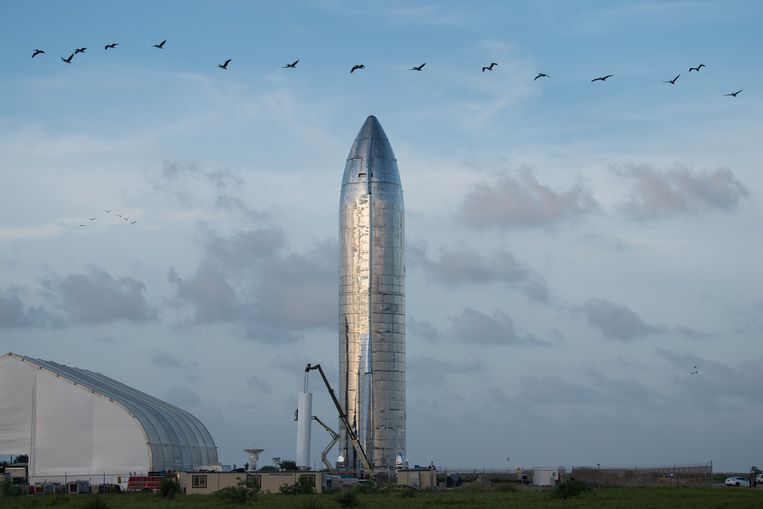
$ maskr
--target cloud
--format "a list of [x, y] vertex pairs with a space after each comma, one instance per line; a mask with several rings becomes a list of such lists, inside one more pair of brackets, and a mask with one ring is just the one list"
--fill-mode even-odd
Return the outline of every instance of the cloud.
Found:
[[476, 249], [461, 245], [439, 249], [439, 258], [429, 258], [424, 245], [418, 245], [409, 251], [409, 259], [414, 267], [419, 266], [423, 267], [430, 282], [450, 287], [468, 284], [489, 284], [500, 281], [511, 287], [519, 287], [533, 299], [545, 302], [549, 300], [549, 292], [544, 279], [539, 275], [516, 260], [513, 254], [501, 248], [486, 255]]
[[495, 345], [547, 345], [548, 343], [535, 337], [529, 333], [518, 330], [511, 317], [502, 310], [496, 309], [491, 316], [467, 307], [457, 316], [449, 317], [453, 336], [463, 342], [472, 344]]
[[22, 299], [23, 293], [23, 288], [16, 286], [12, 286], [0, 290], [0, 329], [36, 327], [52, 327], [57, 325], [59, 320], [44, 307], [27, 305]]
[[650, 221], [683, 215], [694, 214], [708, 210], [733, 210], [750, 192], [735, 176], [731, 170], [724, 168], [713, 170], [700, 170], [679, 166], [665, 170], [659, 170], [649, 165], [630, 165], [611, 168], [613, 174], [628, 181], [631, 186], [629, 200], [620, 207], [629, 218], [640, 221]]
[[412, 317], [407, 317], [407, 324], [410, 335], [414, 338], [420, 337], [428, 341], [433, 342], [439, 341], [442, 337], [440, 332], [436, 329], [432, 323], [426, 320], [419, 320]]
[[626, 341], [654, 334], [659, 334], [666, 332], [664, 328], [648, 324], [636, 313], [624, 306], [602, 299], [590, 299], [579, 308], [592, 326], [599, 330], [605, 339], [614, 339]]
[[184, 386], [172, 386], [165, 390], [162, 396], [162, 399], [181, 408], [188, 407], [194, 407], [200, 405], [202, 401], [201, 397], [194, 391]]
[[246, 380], [247, 385], [253, 387], [259, 391], [260, 393], [269, 394], [272, 392], [272, 385], [266, 380], [254, 374]]
[[442, 387], [452, 380], [453, 375], [481, 375], [490, 371], [490, 367], [481, 359], [474, 357], [461, 360], [441, 360], [426, 356], [418, 356], [410, 356], [410, 361], [406, 367], [411, 384], [418, 386], [422, 385]]
[[491, 227], [506, 230], [513, 228], [553, 227], [565, 222], [571, 222], [598, 210], [598, 205], [591, 194], [580, 186], [576, 186], [568, 190], [558, 192], [540, 183], [530, 170], [524, 169], [515, 176], [507, 173], [496, 178], [494, 182], [476, 184], [466, 194], [458, 212], [459, 219], [467, 225], [486, 228]]
[[211, 201], [212, 205], [217, 208], [241, 213], [249, 219], [258, 220], [268, 217], [266, 212], [249, 207], [240, 195], [245, 181], [236, 173], [230, 170], [208, 170], [193, 162], [167, 161], [161, 168], [158, 178], [154, 178], [154, 187], [175, 196], [180, 202], [187, 205], [200, 201]]
[[316, 328], [335, 329], [338, 299], [326, 296], [336, 296], [337, 272], [337, 247], [335, 242], [319, 242], [302, 253], [287, 252], [285, 234], [280, 228], [266, 227], [222, 236], [208, 231], [204, 243], [204, 256], [195, 274], [183, 277], [174, 269], [170, 270], [168, 278], [175, 288], [175, 303], [189, 306], [193, 311], [193, 320], [198, 323], [217, 322], [236, 322], [245, 336], [259, 341], [275, 343], [298, 340], [304, 331]]
[[140, 322], [157, 319], [157, 313], [148, 303], [144, 295], [146, 288], [144, 283], [131, 277], [114, 278], [104, 269], [89, 264], [83, 274], [73, 274], [63, 277], [53, 275], [43, 279], [41, 283], [45, 292], [45, 297], [55, 306], [66, 312], [73, 320], [90, 323], [98, 323], [122, 320]]

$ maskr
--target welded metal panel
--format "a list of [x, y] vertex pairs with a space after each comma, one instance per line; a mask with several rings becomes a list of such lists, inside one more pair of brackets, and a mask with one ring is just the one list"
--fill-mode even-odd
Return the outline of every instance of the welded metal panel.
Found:
[[[370, 116], [362, 126], [347, 158], [342, 184], [339, 215], [340, 254], [339, 321], [339, 395], [351, 425], [355, 426], [370, 461], [376, 468], [394, 468], [397, 454], [405, 454], [405, 390], [404, 209], [402, 187], [395, 157], [385, 133], [375, 117]], [[343, 429], [340, 446], [350, 468], [357, 468], [357, 459]], [[364, 342], [368, 345], [370, 355], [364, 356]]]

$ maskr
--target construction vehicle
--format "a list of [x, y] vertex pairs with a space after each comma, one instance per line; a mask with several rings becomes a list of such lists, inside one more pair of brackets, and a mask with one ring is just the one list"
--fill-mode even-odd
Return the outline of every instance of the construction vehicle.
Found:
[[[349, 437], [355, 451], [360, 460], [362, 468], [361, 477], [365, 476], [374, 478], [374, 471], [362, 446], [355, 431], [350, 424], [347, 416], [336, 396], [320, 364], [312, 365], [308, 363], [305, 369], [306, 377], [310, 371], [317, 370], [321, 376], [324, 383], [339, 414], [341, 422], [344, 427], [348, 437]], [[334, 447], [332, 442], [330, 447]]]
[[322, 452], [321, 457], [322, 462], [330, 473], [334, 473], [337, 471], [327, 458], [328, 454], [340, 439], [340, 435], [323, 422], [321, 419], [316, 416], [312, 416], [312, 419], [316, 421], [319, 424], [331, 435], [332, 439], [330, 442]]

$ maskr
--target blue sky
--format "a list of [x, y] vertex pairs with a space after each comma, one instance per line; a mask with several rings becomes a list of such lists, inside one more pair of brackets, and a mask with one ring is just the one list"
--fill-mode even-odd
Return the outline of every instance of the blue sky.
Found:
[[[730, 430], [752, 434], [763, 416], [758, 386], [763, 359], [759, 352], [763, 244], [759, 235], [761, 178], [760, 4], [756, 2], [485, 2], [478, 4], [451, 2], [192, 2], [32, 2], [0, 4], [4, 61], [0, 86], [0, 348], [101, 372], [187, 408], [209, 425], [226, 463], [242, 463], [252, 442], [274, 456], [292, 457], [296, 432], [289, 423], [304, 363], [320, 361], [336, 372], [336, 250], [339, 185], [347, 151], [367, 114], [378, 116], [396, 152], [406, 199], [410, 459], [450, 466], [503, 466], [507, 455], [519, 464], [668, 464], [711, 460], [719, 469], [745, 469], [760, 460], [761, 451], [721, 439]], [[81, 46], [89, 48], [69, 65], [59, 61]], [[320, 416], [333, 415], [326, 399], [315, 401]], [[130, 226], [103, 209], [138, 220]], [[493, 73], [479, 70], [491, 61], [499, 64]], [[589, 81], [606, 73], [615, 76], [604, 83]], [[365, 63], [366, 70], [349, 74], [355, 63]], [[299, 57], [297, 70], [281, 68]], [[421, 74], [407, 69], [427, 61]], [[228, 71], [215, 67], [230, 57]], [[675, 86], [662, 83], [681, 73]], [[150, 47], [167, 38], [163, 51]], [[552, 76], [533, 82], [538, 71]], [[723, 95], [743, 88], [737, 99]], [[35, 47], [47, 52], [32, 60]]]

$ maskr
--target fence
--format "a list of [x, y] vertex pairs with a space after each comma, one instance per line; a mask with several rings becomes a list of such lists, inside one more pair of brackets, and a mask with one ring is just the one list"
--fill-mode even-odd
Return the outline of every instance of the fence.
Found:
[[614, 468], [610, 467], [601, 468], [597, 467], [573, 467], [571, 474], [575, 479], [586, 482], [595, 486], [612, 487], [678, 486], [699, 487], [711, 487], [713, 482], [712, 475], [712, 462], [707, 464], [689, 465], [676, 465], [653, 467]]

